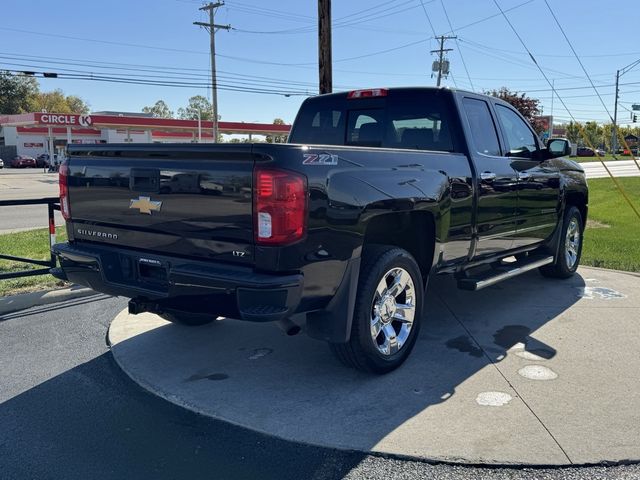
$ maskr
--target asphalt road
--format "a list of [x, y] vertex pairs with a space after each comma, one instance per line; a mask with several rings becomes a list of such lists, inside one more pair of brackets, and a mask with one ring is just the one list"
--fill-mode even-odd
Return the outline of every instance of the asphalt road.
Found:
[[0, 317], [0, 473], [1, 479], [105, 479], [120, 478], [153, 479], [198, 478], [221, 479], [469, 479], [599, 479], [640, 479], [640, 467], [636, 465], [605, 467], [550, 469], [481, 468], [431, 464], [370, 456], [352, 451], [344, 452], [290, 443], [197, 415], [166, 402], [144, 391], [127, 378], [115, 364], [104, 339], [109, 321], [126, 305], [124, 300], [98, 296], [39, 307]]
[[[615, 177], [625, 177], [640, 176], [640, 160], [622, 160], [618, 161], [608, 161], [604, 163]], [[585, 162], [581, 164], [585, 171], [587, 178], [604, 178], [610, 176], [600, 162]]]

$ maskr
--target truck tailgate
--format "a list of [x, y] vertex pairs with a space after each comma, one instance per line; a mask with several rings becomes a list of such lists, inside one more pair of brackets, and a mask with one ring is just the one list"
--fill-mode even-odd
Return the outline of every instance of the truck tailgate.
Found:
[[195, 146], [165, 145], [156, 149], [149, 145], [110, 145], [96, 146], [70, 146], [69, 151], [69, 196], [71, 219], [68, 223], [68, 231], [74, 241], [112, 244], [147, 252], [197, 258], [206, 258], [245, 264], [253, 262], [252, 177], [254, 161], [251, 145], [238, 146], [204, 145]]

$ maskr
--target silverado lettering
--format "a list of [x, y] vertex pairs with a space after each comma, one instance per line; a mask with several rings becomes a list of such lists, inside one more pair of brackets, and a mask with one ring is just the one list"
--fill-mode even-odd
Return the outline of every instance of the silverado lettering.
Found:
[[82, 229], [78, 228], [77, 231], [78, 234], [91, 237], [105, 238], [112, 239], [117, 239], [119, 235], [115, 234], [97, 231]]

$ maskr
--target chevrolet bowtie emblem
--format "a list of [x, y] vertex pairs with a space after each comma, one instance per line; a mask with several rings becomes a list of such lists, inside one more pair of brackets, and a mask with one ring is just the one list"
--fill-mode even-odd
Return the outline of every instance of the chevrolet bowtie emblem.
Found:
[[162, 201], [152, 201], [150, 197], [141, 196], [137, 199], [131, 199], [129, 209], [139, 209], [140, 213], [143, 213], [151, 215], [153, 211], [160, 211], [162, 205]]

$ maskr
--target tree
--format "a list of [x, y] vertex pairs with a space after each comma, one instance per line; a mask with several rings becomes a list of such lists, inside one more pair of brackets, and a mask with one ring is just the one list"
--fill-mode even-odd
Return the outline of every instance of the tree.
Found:
[[177, 112], [180, 119], [197, 120], [198, 118], [198, 112], [200, 112], [201, 118], [203, 120], [212, 120], [212, 105], [207, 98], [201, 95], [197, 95], [189, 98], [188, 104], [186, 108], [179, 108]]
[[33, 98], [38, 92], [38, 83], [36, 79], [32, 77], [23, 75], [15, 75], [6, 71], [0, 73], [0, 114], [16, 114], [28, 112]]
[[153, 106], [146, 106], [142, 108], [142, 113], [148, 113], [152, 114], [156, 118], [174, 118], [174, 113], [163, 100], [157, 100]]
[[541, 115], [540, 102], [538, 99], [527, 97], [525, 93], [511, 92], [507, 87], [503, 87], [499, 90], [495, 90], [487, 91], [484, 93], [501, 99], [507, 102], [517, 109], [525, 119], [529, 121], [537, 133], [541, 133], [544, 129], [544, 126], [535, 117]]
[[603, 128], [595, 121], [589, 121], [585, 123], [583, 131], [583, 139], [586, 145], [590, 147], [597, 147], [601, 144]]
[[581, 134], [582, 126], [579, 122], [575, 122], [571, 121], [566, 126], [566, 130], [565, 135], [568, 140], [573, 144], [577, 144], [579, 139], [581, 138]]
[[30, 102], [30, 109], [33, 111], [43, 111], [59, 113], [78, 114], [85, 114], [89, 112], [89, 107], [82, 99], [76, 96], [66, 96], [59, 88], [51, 92], [39, 92], [34, 95]]
[[75, 113], [84, 114], [88, 114], [90, 111], [89, 105], [85, 101], [79, 97], [74, 95], [68, 95], [66, 98], [68, 104], [70, 108], [71, 112]]
[[[266, 138], [266, 142], [269, 143], [285, 143], [287, 139], [287, 135], [267, 135]], [[279, 118], [275, 118], [272, 123], [275, 125], [285, 125], [285, 123], [283, 119]]]

